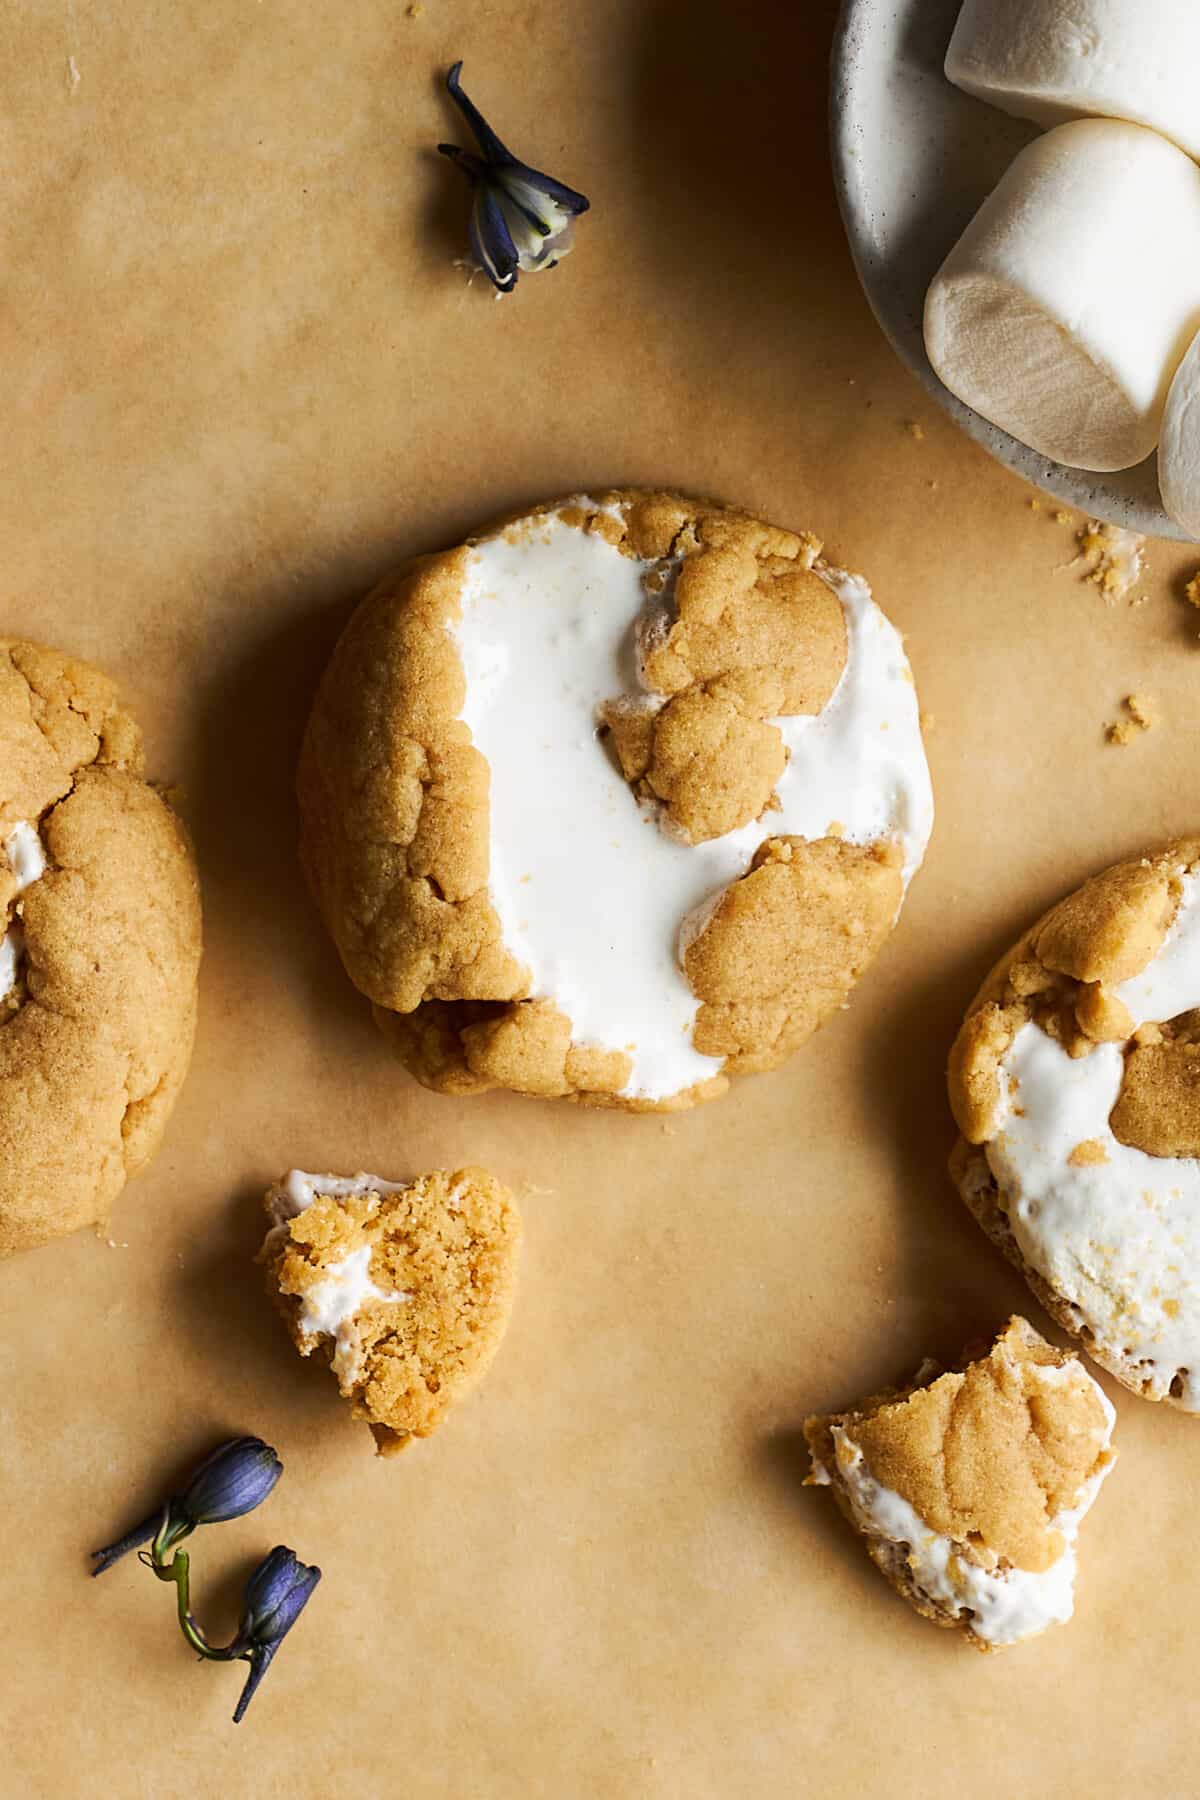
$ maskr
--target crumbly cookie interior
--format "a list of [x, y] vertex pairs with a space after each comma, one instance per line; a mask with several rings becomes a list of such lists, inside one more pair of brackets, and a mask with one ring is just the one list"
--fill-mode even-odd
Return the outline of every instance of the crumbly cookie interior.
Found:
[[437, 1428], [454, 1402], [479, 1380], [498, 1349], [511, 1310], [521, 1229], [514, 1197], [494, 1177], [479, 1168], [424, 1174], [409, 1184], [380, 1183], [377, 1178], [307, 1178], [312, 1198], [296, 1212], [284, 1183], [269, 1191], [265, 1205], [273, 1224], [261, 1254], [270, 1291], [301, 1355], [319, 1352], [327, 1358], [354, 1416], [369, 1423], [379, 1454], [392, 1455]]

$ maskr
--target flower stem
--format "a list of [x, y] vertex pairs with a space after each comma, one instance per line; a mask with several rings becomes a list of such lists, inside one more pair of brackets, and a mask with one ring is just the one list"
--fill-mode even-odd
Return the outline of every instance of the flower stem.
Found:
[[164, 1562], [159, 1552], [159, 1540], [155, 1539], [152, 1566], [157, 1577], [161, 1580], [174, 1583], [177, 1591], [177, 1612], [180, 1629], [187, 1642], [204, 1660], [232, 1660], [243, 1654], [244, 1648], [240, 1635], [235, 1637], [228, 1646], [216, 1646], [211, 1643], [190, 1611], [190, 1560], [187, 1552], [181, 1549], [176, 1550], [169, 1565]]

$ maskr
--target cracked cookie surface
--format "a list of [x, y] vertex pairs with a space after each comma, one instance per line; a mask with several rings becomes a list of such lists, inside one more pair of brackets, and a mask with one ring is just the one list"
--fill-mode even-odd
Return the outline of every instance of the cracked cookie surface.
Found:
[[927, 839], [932, 811], [911, 677], [899, 641], [859, 580], [827, 568], [815, 539], [668, 494], [619, 492], [535, 510], [457, 549], [413, 562], [365, 600], [338, 645], [313, 707], [299, 768], [302, 863], [345, 966], [410, 1071], [437, 1090], [465, 1094], [494, 1088], [640, 1110], [682, 1107], [724, 1091], [729, 1073], [774, 1067], [838, 1008], [888, 936]]
[[268, 1288], [301, 1355], [324, 1354], [355, 1417], [369, 1423], [379, 1455], [389, 1456], [436, 1429], [452, 1406], [480, 1380], [499, 1348], [511, 1313], [521, 1235], [521, 1220], [512, 1194], [483, 1169], [467, 1168], [393, 1183], [365, 1173], [349, 1177], [292, 1172], [268, 1192], [264, 1203], [271, 1226], [259, 1258], [266, 1268]]
[[1134, 1392], [1200, 1412], [1200, 887], [1200, 840], [1182, 840], [1102, 872], [1040, 919], [991, 973], [969, 1010], [949, 1060], [950, 1098], [962, 1136], [951, 1160], [954, 1178], [969, 1208], [1060, 1324], [1081, 1337], [1092, 1356]]
[[140, 732], [107, 677], [88, 665], [40, 645], [0, 638], [0, 894], [4, 931], [0, 947], [0, 1255], [7, 1255], [106, 1219], [116, 1196], [156, 1151], [190, 1059], [195, 1024], [200, 922], [198, 885], [190, 844], [175, 814], [143, 778]]
[[888, 1581], [919, 1613], [943, 1627], [958, 1627], [979, 1650], [997, 1650], [1072, 1616], [1076, 1533], [1112, 1463], [1113, 1409], [1077, 1357], [1054, 1349], [1024, 1320], [1015, 1316], [985, 1353], [946, 1374], [927, 1364], [909, 1386], [871, 1397], [854, 1409], [806, 1420], [805, 1433], [813, 1459], [812, 1484], [828, 1486]]

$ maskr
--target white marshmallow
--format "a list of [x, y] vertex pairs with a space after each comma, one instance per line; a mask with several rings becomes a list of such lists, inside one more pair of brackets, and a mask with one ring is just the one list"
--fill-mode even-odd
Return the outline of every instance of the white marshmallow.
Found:
[[1086, 115], [1141, 123], [1171, 139], [1192, 156], [1200, 159], [1200, 113], [1195, 100], [1196, 71], [1200, 66], [1200, 9], [1195, 0], [965, 0], [946, 58], [946, 76], [960, 88], [1008, 112], [1050, 126]]
[[[16, 824], [3, 840], [3, 847], [13, 876], [18, 897], [44, 875], [47, 865], [44, 849], [37, 828], [22, 820]], [[25, 947], [24, 933], [19, 922], [12, 921], [0, 939], [0, 1000], [5, 999], [15, 986]]]
[[[299, 1317], [299, 1330], [306, 1338], [333, 1337], [332, 1368], [345, 1392], [352, 1386], [360, 1373], [362, 1350], [356, 1315], [373, 1299], [402, 1304], [413, 1299], [410, 1291], [385, 1292], [370, 1277], [372, 1247], [368, 1242], [324, 1270], [324, 1280], [314, 1284], [303, 1297]], [[385, 1195], [401, 1192], [405, 1187], [363, 1172], [351, 1177], [311, 1174], [294, 1169], [268, 1193], [268, 1210], [273, 1223], [264, 1242], [264, 1250], [289, 1230], [291, 1221], [321, 1197], [339, 1199], [365, 1193]]]
[[1132, 467], [1156, 448], [1170, 381], [1200, 323], [1200, 169], [1170, 143], [1138, 125], [1087, 119], [1051, 131], [1022, 150], [947, 259], [928, 291], [924, 337], [931, 363], [946, 387], [981, 415], [1042, 454], [1072, 466], [1100, 471]]
[[596, 737], [597, 708], [620, 694], [638, 698], [637, 638], [660, 627], [670, 602], [647, 594], [646, 581], [662, 570], [623, 554], [598, 533], [586, 533], [553, 514], [531, 531], [488, 538], [470, 552], [456, 637], [466, 679], [462, 716], [490, 767], [490, 895], [507, 947], [530, 971], [530, 993], [549, 1000], [571, 1019], [575, 1041], [630, 1053], [633, 1067], [625, 1095], [664, 1099], [718, 1074], [722, 1061], [695, 1050], [690, 1039], [699, 1004], [681, 967], [682, 948], [697, 936], [726, 887], [745, 873], [758, 846], [772, 834], [819, 838], [835, 823], [852, 843], [896, 839], [904, 850], [906, 882], [922, 861], [934, 812], [914, 687], [899, 635], [877, 607], [864, 580], [818, 565], [817, 572], [841, 599], [847, 624], [849, 661], [822, 713], [777, 719], [789, 756], [772, 811], [719, 839], [691, 846], [671, 838], [636, 800]]
[[1200, 338], [1198, 334], [1183, 360], [1170, 387], [1164, 418], [1158, 459], [1160, 487], [1164, 506], [1175, 523], [1194, 538], [1200, 539]]
[[328, 1336], [334, 1339], [332, 1368], [343, 1389], [353, 1385], [361, 1369], [362, 1347], [357, 1321], [360, 1310], [371, 1301], [406, 1303], [413, 1297], [408, 1291], [385, 1292], [370, 1278], [371, 1244], [364, 1244], [340, 1261], [327, 1267], [324, 1279], [310, 1288], [303, 1298], [298, 1327], [305, 1336], [313, 1338]]
[[22, 892], [42, 877], [46, 870], [47, 862], [42, 842], [36, 827], [23, 820], [15, 825], [5, 841], [5, 849], [16, 884], [17, 893]]

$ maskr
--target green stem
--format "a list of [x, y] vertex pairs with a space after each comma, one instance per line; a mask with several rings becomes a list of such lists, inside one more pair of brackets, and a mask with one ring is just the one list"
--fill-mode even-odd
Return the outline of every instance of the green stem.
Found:
[[169, 1565], [163, 1561], [160, 1546], [170, 1543], [169, 1523], [165, 1522], [153, 1546], [153, 1570], [160, 1580], [174, 1583], [177, 1591], [177, 1612], [180, 1628], [187, 1642], [205, 1660], [233, 1660], [245, 1652], [238, 1636], [226, 1647], [212, 1645], [190, 1612], [190, 1561], [187, 1551], [176, 1549]]

